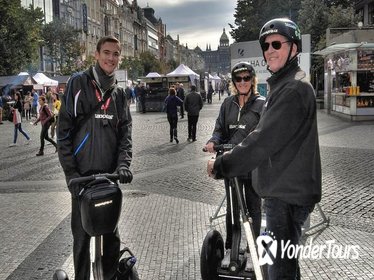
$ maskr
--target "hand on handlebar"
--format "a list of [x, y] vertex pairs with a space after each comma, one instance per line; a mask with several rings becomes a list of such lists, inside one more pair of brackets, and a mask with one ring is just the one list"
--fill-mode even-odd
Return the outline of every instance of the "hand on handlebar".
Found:
[[216, 158], [211, 158], [213, 159], [208, 160], [207, 167], [207, 172], [209, 177], [215, 178], [215, 175], [213, 167], [214, 167], [215, 159]]
[[117, 172], [118, 172], [119, 178], [120, 183], [131, 183], [131, 182], [133, 178], [132, 172], [126, 167], [120, 167]]
[[214, 153], [216, 152], [214, 148], [215, 144], [213, 142], [209, 142], [204, 146], [203, 151], [205, 152]]

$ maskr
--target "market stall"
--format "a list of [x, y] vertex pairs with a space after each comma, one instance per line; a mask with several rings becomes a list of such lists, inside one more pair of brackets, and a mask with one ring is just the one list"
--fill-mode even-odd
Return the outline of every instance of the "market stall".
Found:
[[314, 53], [319, 55], [323, 55], [325, 59], [325, 104], [331, 109], [331, 113], [348, 118], [353, 121], [368, 120], [374, 120], [374, 43], [364, 43], [349, 43], [333, 45], [321, 51]]

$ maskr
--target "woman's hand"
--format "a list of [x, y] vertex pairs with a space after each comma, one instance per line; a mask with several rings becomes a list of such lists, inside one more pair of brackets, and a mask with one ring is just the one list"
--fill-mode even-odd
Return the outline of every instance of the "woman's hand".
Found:
[[215, 161], [215, 158], [211, 158], [213, 159], [208, 160], [207, 167], [207, 172], [209, 177], [215, 178], [215, 174], [213, 169]]

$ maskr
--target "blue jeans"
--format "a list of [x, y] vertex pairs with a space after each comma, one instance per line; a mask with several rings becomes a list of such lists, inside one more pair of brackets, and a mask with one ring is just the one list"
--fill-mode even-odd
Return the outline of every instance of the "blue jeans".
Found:
[[15, 125], [14, 132], [14, 138], [13, 143], [15, 144], [17, 141], [18, 134], [18, 130], [25, 136], [28, 141], [30, 138], [27, 134], [27, 133], [22, 130], [21, 123], [19, 123]]
[[291, 280], [300, 279], [300, 274], [298, 261], [297, 257], [293, 258], [288, 258], [286, 252], [281, 259], [282, 252], [281, 251], [281, 241], [285, 245], [290, 240], [290, 244], [297, 245], [301, 237], [301, 228], [308, 216], [314, 210], [314, 205], [310, 206], [304, 206], [292, 205], [278, 199], [270, 198], [265, 200], [265, 204], [267, 231], [272, 233], [271, 237], [274, 237], [277, 242], [277, 253], [273, 264], [268, 266], [268, 274], [270, 280]]

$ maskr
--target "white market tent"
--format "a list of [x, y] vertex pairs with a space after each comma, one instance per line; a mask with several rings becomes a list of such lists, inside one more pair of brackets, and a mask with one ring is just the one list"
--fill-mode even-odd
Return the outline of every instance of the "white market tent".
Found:
[[146, 77], [149, 78], [161, 77], [161, 75], [159, 73], [155, 72], [151, 72], [147, 74]]
[[187, 76], [189, 77], [191, 82], [194, 83], [195, 80], [199, 80], [200, 76], [200, 75], [196, 73], [187, 66], [183, 64], [180, 64], [175, 70], [167, 74], [166, 76], [170, 77], [183, 76]]
[[58, 81], [51, 79], [44, 74], [42, 73], [38, 73], [33, 76], [34, 79], [37, 83], [42, 85], [46, 87], [49, 86], [58, 86]]
[[216, 81], [220, 81], [222, 79], [216, 74], [211, 78]]

